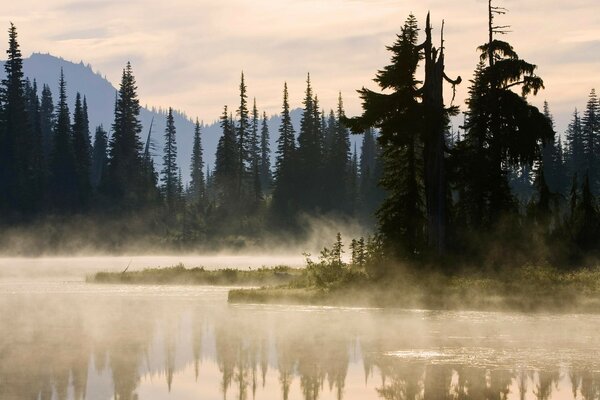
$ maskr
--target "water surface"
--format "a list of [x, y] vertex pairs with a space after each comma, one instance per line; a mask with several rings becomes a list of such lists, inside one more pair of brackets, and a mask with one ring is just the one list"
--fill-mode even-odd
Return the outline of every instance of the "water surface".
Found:
[[[592, 315], [525, 314], [485, 312], [441, 312], [421, 310], [391, 310], [327, 307], [243, 305], [227, 305], [227, 288], [183, 286], [127, 286], [84, 284], [83, 278], [96, 265], [121, 267], [121, 261], [94, 259], [87, 264], [83, 259], [52, 261], [35, 280], [16, 268], [35, 269], [34, 261], [0, 262], [0, 399], [373, 399], [600, 399], [600, 317]], [[255, 259], [240, 260], [235, 266], [245, 268], [259, 261]]]

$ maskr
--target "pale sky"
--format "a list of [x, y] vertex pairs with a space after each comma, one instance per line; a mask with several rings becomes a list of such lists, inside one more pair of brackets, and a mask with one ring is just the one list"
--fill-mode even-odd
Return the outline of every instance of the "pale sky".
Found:
[[[310, 71], [314, 88], [323, 106], [328, 109], [335, 107], [338, 90], [342, 92], [348, 114], [360, 113], [360, 102], [355, 90], [363, 86], [376, 88], [372, 79], [377, 70], [388, 63], [390, 54], [384, 47], [393, 43], [407, 15], [413, 11], [423, 28], [427, 11], [431, 11], [437, 38], [441, 21], [445, 18], [446, 71], [449, 76], [461, 75], [465, 81], [458, 89], [456, 102], [465, 110], [463, 100], [478, 57], [476, 47], [486, 41], [486, 0], [169, 0], [20, 0], [4, 2], [0, 16], [6, 30], [10, 20], [17, 25], [21, 47], [25, 56], [35, 52], [48, 52], [72, 61], [89, 63], [116, 85], [119, 81], [122, 68], [128, 60], [132, 62], [142, 104], [175, 108], [208, 122], [218, 118], [224, 104], [237, 107], [240, 71], [245, 72], [250, 97], [256, 97], [260, 109], [272, 114], [280, 112], [283, 82], [288, 82], [292, 107], [300, 106], [305, 86], [306, 73]], [[538, 105], [547, 99], [556, 116], [559, 133], [565, 128], [569, 115], [576, 106], [582, 110], [591, 87], [600, 90], [600, 0], [498, 0], [497, 4], [511, 10], [497, 22], [511, 27], [512, 33], [505, 37], [522, 58], [539, 66], [538, 74], [545, 80], [546, 89], [531, 101]]]

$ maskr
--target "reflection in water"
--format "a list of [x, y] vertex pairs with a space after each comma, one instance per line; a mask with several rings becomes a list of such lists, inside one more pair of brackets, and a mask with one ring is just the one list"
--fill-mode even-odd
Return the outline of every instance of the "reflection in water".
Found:
[[309, 307], [228, 306], [222, 289], [136, 287], [121, 292], [115, 287], [65, 283], [75, 289], [43, 294], [40, 288], [12, 290], [6, 285], [0, 291], [0, 399], [160, 399], [164, 398], [285, 399], [594, 399], [600, 399], [599, 344], [595, 339], [600, 325], [600, 318], [593, 316], [532, 316], [492, 313], [470, 313], [364, 310]]

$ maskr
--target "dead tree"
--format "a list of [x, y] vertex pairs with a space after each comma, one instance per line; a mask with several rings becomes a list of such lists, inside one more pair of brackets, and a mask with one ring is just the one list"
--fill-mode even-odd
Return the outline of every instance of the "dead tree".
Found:
[[443, 21], [441, 32], [441, 44], [439, 50], [434, 47], [432, 41], [432, 29], [428, 12], [426, 23], [426, 40], [421, 46], [423, 50], [425, 62], [425, 77], [422, 89], [424, 112], [424, 171], [427, 220], [427, 227], [428, 247], [435, 252], [438, 256], [443, 254], [445, 249], [445, 236], [447, 220], [447, 195], [448, 191], [445, 166], [445, 134], [450, 110], [445, 107], [443, 96], [443, 85], [445, 80], [453, 86], [461, 83], [461, 77], [452, 80], [445, 74], [443, 32]]

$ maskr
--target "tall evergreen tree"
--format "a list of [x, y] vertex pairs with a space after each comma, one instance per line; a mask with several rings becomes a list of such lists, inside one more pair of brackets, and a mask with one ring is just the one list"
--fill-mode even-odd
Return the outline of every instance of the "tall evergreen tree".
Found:
[[108, 194], [116, 201], [116, 205], [122, 208], [134, 208], [138, 206], [142, 206], [149, 189], [143, 175], [142, 144], [139, 136], [142, 128], [139, 118], [140, 108], [139, 100], [137, 96], [137, 88], [131, 65], [129, 61], [123, 71], [115, 107], [115, 118], [112, 128], [112, 134], [109, 144], [109, 162], [107, 170], [105, 187]]
[[107, 134], [102, 125], [101, 125], [96, 128], [94, 137], [94, 141], [92, 154], [91, 173], [91, 184], [94, 189], [98, 188], [101, 182], [103, 174], [105, 173], [108, 162], [108, 157], [107, 153], [108, 147], [108, 139]]
[[[496, 222], [501, 215], [515, 211], [516, 203], [510, 192], [507, 176], [509, 168], [519, 165], [529, 166], [540, 157], [540, 143], [545, 144], [553, 140], [554, 132], [549, 120], [538, 109], [527, 102], [527, 95], [536, 93], [543, 88], [543, 80], [535, 74], [536, 66], [520, 59], [509, 43], [495, 39], [493, 34], [498, 31], [493, 25], [490, 18], [490, 41], [480, 47], [482, 63], [477, 67], [467, 103], [468, 107], [465, 137], [458, 146], [461, 159], [458, 163], [464, 166], [460, 180], [464, 186], [461, 190], [464, 196], [459, 207], [467, 212], [467, 223], [476, 226], [488, 226]], [[491, 16], [495, 11], [490, 0], [489, 7]], [[518, 86], [521, 90], [520, 95], [512, 91]]]
[[174, 211], [177, 207], [180, 194], [179, 192], [178, 175], [179, 170], [176, 163], [177, 159], [176, 130], [174, 123], [172, 108], [169, 108], [167, 118], [165, 133], [165, 142], [163, 154], [163, 168], [161, 172], [162, 191], [168, 208], [170, 211]]
[[193, 204], [197, 204], [205, 197], [205, 185], [204, 170], [203, 152], [201, 136], [201, 127], [197, 118], [196, 120], [194, 134], [194, 138], [192, 150], [192, 156], [190, 166], [190, 173], [191, 177], [190, 186], [190, 191], [191, 201]]
[[270, 157], [271, 153], [270, 144], [270, 137], [267, 117], [266, 112], [263, 112], [260, 138], [260, 155], [259, 166], [260, 182], [263, 192], [268, 192], [271, 188], [272, 183], [271, 162]]
[[90, 169], [91, 167], [91, 154], [89, 134], [89, 124], [87, 114], [87, 105], [85, 109], [82, 103], [80, 94], [77, 92], [73, 119], [73, 123], [71, 131], [77, 178], [77, 183], [79, 202], [81, 206], [85, 206], [89, 203], [91, 196]]
[[32, 183], [30, 165], [31, 160], [32, 132], [29, 123], [26, 108], [27, 104], [22, 57], [17, 38], [17, 32], [15, 27], [11, 22], [9, 30], [9, 47], [6, 52], [8, 57], [4, 64], [5, 76], [1, 83], [0, 92], [1, 115], [0, 150], [0, 201], [2, 206], [10, 212], [17, 211], [29, 211], [33, 205], [35, 199], [30, 191]]
[[326, 185], [328, 197], [327, 208], [331, 210], [335, 210], [349, 213], [351, 200], [349, 189], [350, 182], [352, 178], [350, 172], [350, 145], [349, 132], [344, 123], [345, 113], [343, 107], [343, 102], [341, 92], [338, 97], [337, 116], [334, 123], [330, 146], [327, 153], [324, 175], [326, 179]]
[[576, 108], [571, 121], [566, 132], [567, 146], [568, 150], [566, 155], [568, 171], [571, 176], [585, 176], [585, 163], [583, 133], [581, 122], [581, 119]]
[[59, 99], [56, 108], [56, 121], [53, 136], [53, 142], [50, 167], [51, 183], [50, 187], [53, 206], [58, 210], [67, 211], [74, 209], [78, 203], [78, 179], [71, 131], [70, 114], [67, 102], [66, 87], [66, 82], [61, 68], [59, 87]]
[[52, 134], [54, 123], [54, 105], [51, 91], [48, 85], [44, 83], [42, 91], [40, 110], [40, 126], [42, 138], [41, 137], [42, 144], [42, 148], [45, 164], [48, 165], [52, 147]]
[[239, 200], [239, 195], [237, 197], [239, 165], [239, 157], [238, 153], [239, 149], [236, 137], [235, 128], [228, 113], [227, 106], [225, 106], [220, 123], [222, 131], [222, 135], [217, 146], [214, 173], [214, 178], [219, 205], [225, 208], [234, 207]]
[[259, 116], [255, 97], [253, 103], [251, 129], [250, 146], [250, 167], [253, 197], [256, 202], [262, 198], [262, 193], [260, 171], [259, 167], [261, 158], [261, 149], [259, 139]]
[[387, 195], [377, 213], [379, 227], [387, 253], [395, 256], [412, 258], [422, 251], [425, 243], [424, 232], [425, 218], [422, 161], [421, 118], [422, 113], [419, 92], [415, 75], [421, 56], [417, 45], [418, 29], [416, 18], [411, 14], [407, 19], [395, 43], [387, 49], [392, 52], [392, 63], [378, 72], [375, 80], [383, 90], [392, 90], [392, 93], [379, 93], [364, 88], [359, 91], [363, 104], [363, 115], [352, 120], [353, 129], [358, 132], [370, 127], [376, 127], [381, 131], [378, 137], [382, 150], [383, 173], [381, 183]]
[[292, 222], [297, 207], [296, 202], [296, 192], [297, 188], [295, 183], [296, 175], [295, 163], [296, 151], [296, 141], [294, 129], [291, 120], [289, 105], [287, 83], [284, 84], [283, 101], [281, 120], [281, 124], [279, 128], [279, 136], [277, 140], [276, 162], [274, 176], [273, 209], [281, 222], [288, 224]]
[[238, 123], [236, 131], [237, 135], [238, 152], [238, 170], [236, 176], [238, 181], [237, 184], [237, 195], [240, 199], [246, 195], [246, 190], [248, 174], [250, 168], [251, 158], [251, 129], [249, 113], [247, 102], [247, 89], [244, 78], [244, 74], [242, 71], [240, 86], [240, 105], [237, 111]]
[[600, 103], [594, 89], [592, 89], [590, 93], [586, 107], [581, 121], [582, 125], [582, 137], [583, 147], [584, 167], [589, 176], [590, 191], [595, 195], [600, 194], [600, 171], [597, 171], [600, 167]]
[[322, 142], [320, 132], [320, 117], [316, 119], [317, 113], [309, 74], [307, 78], [307, 86], [303, 103], [304, 107], [301, 119], [300, 131], [298, 135], [298, 145], [296, 157], [297, 165], [297, 183], [299, 186], [298, 199], [302, 208], [308, 211], [316, 211], [322, 203], [322, 182], [319, 178], [323, 165], [323, 155]]

